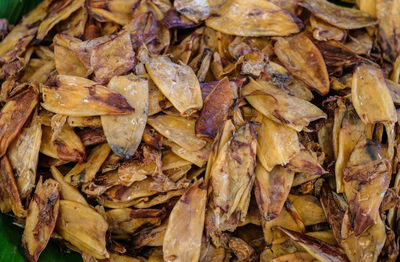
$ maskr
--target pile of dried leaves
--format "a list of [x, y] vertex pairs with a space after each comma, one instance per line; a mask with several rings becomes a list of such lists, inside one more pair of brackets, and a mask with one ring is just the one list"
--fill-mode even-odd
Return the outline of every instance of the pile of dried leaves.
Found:
[[0, 117], [0, 211], [12, 212], [18, 224], [25, 227], [22, 242], [28, 261], [36, 261], [51, 237], [66, 248], [79, 251], [85, 261], [353, 261], [395, 261], [399, 251], [400, 221], [399, 195], [400, 183], [400, 128], [398, 124], [400, 100], [400, 0], [359, 0], [355, 8], [340, 7], [324, 0], [195, 0], [72, 0], [45, 0], [9, 31], [3, 25], [0, 47], [1, 110]]

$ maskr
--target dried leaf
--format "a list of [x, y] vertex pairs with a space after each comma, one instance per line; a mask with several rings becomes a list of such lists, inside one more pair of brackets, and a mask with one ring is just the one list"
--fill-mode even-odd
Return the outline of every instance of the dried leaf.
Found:
[[196, 131], [196, 135], [200, 137], [213, 138], [217, 135], [218, 130], [222, 123], [227, 117], [230, 109], [233, 103], [233, 93], [227, 78], [225, 78], [220, 81], [207, 97], [204, 101], [204, 104], [199, 118], [196, 122], [195, 131]]
[[67, 18], [74, 12], [79, 8], [83, 6], [85, 0], [79, 0], [75, 1], [69, 0], [64, 0], [60, 2], [53, 2], [49, 1], [51, 4], [47, 10], [47, 14], [44, 20], [40, 24], [37, 31], [36, 40], [42, 40], [53, 27], [59, 22]]
[[[108, 142], [112, 150], [123, 158], [127, 159], [133, 156], [140, 143], [147, 120], [148, 110], [148, 78], [131, 75], [111, 78], [108, 87], [109, 89], [118, 93], [125, 97], [132, 108], [135, 108], [135, 112], [129, 115], [117, 116], [101, 116], [102, 125]], [[123, 129], [119, 128], [124, 125]]]
[[228, 34], [243, 36], [285, 36], [303, 31], [304, 26], [300, 19], [291, 13], [281, 8], [270, 2], [258, 0], [241, 1], [237, 0], [228, 0], [213, 16], [206, 21], [206, 25], [218, 31]]
[[271, 171], [275, 166], [280, 165], [284, 165], [288, 163], [300, 150], [300, 144], [298, 140], [297, 132], [293, 129], [289, 127], [275, 122], [270, 120], [266, 116], [261, 116], [261, 126], [256, 128], [258, 135], [257, 143], [258, 145], [257, 155], [258, 159], [262, 165], [267, 171]]
[[33, 88], [29, 88], [18, 94], [13, 97], [1, 108], [0, 115], [0, 157], [5, 155], [7, 149], [11, 143], [17, 136], [21, 130], [24, 124], [27, 120], [36, 106], [38, 102], [38, 94]]
[[296, 77], [303, 81], [310, 87], [322, 95], [326, 95], [329, 91], [329, 77], [324, 60], [319, 50], [307, 36], [303, 34], [299, 34], [292, 37], [286, 38], [279, 38], [274, 46], [274, 50], [278, 58], [287, 69], [290, 72]]
[[18, 189], [22, 198], [26, 198], [34, 187], [36, 179], [36, 174], [42, 133], [41, 124], [38, 115], [35, 111], [29, 126], [23, 128], [18, 136], [9, 147], [7, 154], [11, 165], [13, 169]]
[[268, 221], [278, 217], [282, 209], [289, 194], [291, 186], [293, 181], [294, 173], [290, 170], [281, 166], [276, 166], [271, 172], [267, 172], [259, 163], [255, 170], [256, 180], [255, 178], [254, 192], [260, 212], [264, 219]]
[[159, 115], [157, 116], [149, 117], [148, 124], [150, 125], [161, 134], [173, 142], [187, 150], [194, 151], [200, 150], [205, 147], [206, 143], [207, 142], [195, 136], [195, 120], [190, 120], [180, 116], [164, 115]]
[[134, 110], [123, 96], [104, 87], [90, 80], [80, 77], [63, 75], [59, 75], [48, 85], [41, 85], [41, 89], [43, 101], [42, 105], [46, 110], [60, 114], [71, 116], [84, 116], [126, 114], [134, 113]]
[[167, 56], [158, 56], [156, 57], [151, 57], [145, 64], [148, 74], [160, 90], [180, 113], [189, 115], [194, 111], [201, 109], [203, 103], [201, 95], [200, 86], [196, 76], [191, 68], [186, 65], [173, 63]]
[[59, 207], [59, 197], [60, 185], [54, 180], [48, 179], [43, 183], [41, 177], [35, 189], [33, 197], [29, 205], [24, 232], [22, 238], [22, 244], [25, 250], [25, 254], [28, 261], [37, 261], [40, 255], [46, 246], [55, 227], [58, 215]]
[[178, 0], [173, 2], [174, 6], [177, 11], [196, 23], [206, 19], [209, 16], [210, 12], [210, 8], [209, 4], [207, 0], [196, 1], [182, 0]]
[[299, 233], [291, 230], [281, 227], [279, 228], [305, 249], [307, 252], [320, 261], [326, 262], [330, 261], [339, 262], [345, 262], [349, 261], [344, 253], [339, 249], [333, 246], [318, 239], [305, 235]]
[[380, 122], [387, 122], [392, 123], [397, 121], [397, 117], [394, 105], [386, 84], [382, 71], [377, 67], [363, 63], [356, 68], [353, 74], [352, 87], [352, 101], [355, 109], [363, 122], [372, 124]]
[[[168, 222], [163, 243], [163, 253], [165, 261], [199, 261], [201, 241], [203, 231], [205, 215], [206, 197], [207, 192], [205, 183], [201, 179], [189, 187], [171, 211]], [[180, 239], [183, 235], [184, 237]]]
[[53, 142], [51, 139], [53, 135], [53, 130], [52, 132], [51, 127], [45, 126], [42, 127], [42, 134], [40, 148], [40, 152], [48, 156], [62, 160], [69, 161], [82, 161], [85, 156], [85, 149], [79, 137], [75, 133], [71, 127], [65, 125], [55, 140]]
[[13, 171], [8, 159], [7, 156], [3, 156], [0, 161], [0, 212], [6, 213], [12, 210], [15, 216], [20, 217], [25, 217], [27, 212], [24, 209], [22, 205], [21, 200], [17, 186], [14, 177]]
[[57, 232], [66, 240], [80, 250], [98, 259], [104, 259], [109, 257], [106, 247], [106, 240], [105, 238], [108, 225], [103, 217], [90, 207], [74, 201], [64, 200], [60, 200], [60, 210], [56, 225]]
[[254, 172], [256, 157], [256, 133], [251, 123], [246, 123], [236, 130], [225, 144], [221, 145], [217, 157], [211, 164], [211, 169], [209, 177], [208, 186], [209, 197], [207, 221], [207, 230], [213, 237], [215, 243], [218, 233], [226, 230], [233, 231], [237, 226], [240, 221], [244, 221], [247, 213], [250, 200], [250, 193], [255, 177]]
[[304, 0], [299, 3], [299, 5], [307, 9], [315, 16], [326, 22], [339, 28], [346, 29], [356, 29], [374, 25], [378, 22], [367, 13], [354, 8], [349, 8], [336, 5], [327, 1], [321, 0]]
[[316, 40], [322, 41], [333, 40], [340, 41], [344, 39], [346, 35], [345, 31], [326, 23], [313, 16], [314, 15], [310, 16], [310, 23], [312, 28], [313, 36]]
[[153, 209], [137, 209], [124, 208], [120, 209], [112, 209], [106, 212], [105, 216], [110, 228], [111, 233], [116, 234], [136, 234], [143, 231], [159, 226], [165, 214], [165, 210]]
[[55, 166], [50, 166], [50, 171], [54, 179], [58, 182], [60, 186], [60, 192], [62, 201], [63, 200], [68, 200], [78, 202], [84, 205], [88, 206], [88, 204], [84, 197], [81, 194], [76, 188], [72, 186], [68, 183], [64, 181], [64, 177], [60, 172]]
[[287, 125], [297, 131], [301, 131], [305, 127], [312, 121], [322, 118], [326, 118], [326, 114], [316, 106], [306, 101], [296, 97], [291, 96], [285, 92], [279, 89], [271, 84], [261, 80], [256, 81], [251, 79], [249, 84], [248, 84], [242, 88], [242, 95], [244, 95], [249, 103], [256, 109], [264, 115], [275, 122]]
[[400, 34], [399, 32], [400, 28], [400, 1], [396, 0], [376, 0], [376, 10], [377, 18], [379, 22], [378, 27], [378, 41], [381, 46], [383, 53], [387, 58], [390, 61], [394, 62], [400, 51], [400, 45], [398, 41]]
[[[91, 67], [94, 71], [95, 77], [96, 82], [103, 84], [107, 83], [113, 76], [121, 75], [127, 72], [133, 68], [135, 60], [135, 53], [132, 48], [130, 33], [126, 31], [121, 31], [116, 37], [106, 42], [99, 45], [94, 48], [91, 54], [90, 61]], [[120, 50], [124, 50], [123, 54]]]

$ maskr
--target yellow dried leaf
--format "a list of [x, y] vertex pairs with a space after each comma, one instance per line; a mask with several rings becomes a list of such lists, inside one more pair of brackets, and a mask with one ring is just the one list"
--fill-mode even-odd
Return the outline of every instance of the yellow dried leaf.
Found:
[[259, 0], [249, 0], [245, 1], [235, 0], [227, 0], [224, 4], [216, 13], [205, 22], [207, 26], [227, 34], [243, 36], [285, 36], [303, 31], [304, 26], [301, 20], [291, 13], [282, 9], [271, 2]]
[[186, 65], [173, 63], [167, 56], [157, 56], [149, 58], [145, 65], [149, 75], [160, 90], [181, 114], [190, 114], [194, 111], [201, 109], [203, 104], [199, 82], [195, 74], [191, 68]]
[[38, 103], [38, 94], [33, 88], [29, 88], [14, 96], [1, 108], [0, 115], [0, 157], [5, 155], [7, 149], [11, 143], [17, 136], [25, 123]]
[[47, 14], [44, 20], [40, 24], [37, 32], [36, 39], [41, 40], [45, 37], [50, 30], [58, 23], [63, 20], [67, 19], [71, 14], [81, 7], [82, 7], [85, 1], [83, 0], [64, 0], [61, 2], [52, 2], [47, 10]]
[[206, 143], [207, 142], [195, 136], [195, 120], [191, 120], [180, 116], [164, 115], [159, 115], [157, 116], [153, 116], [148, 118], [148, 124], [152, 126], [158, 132], [167, 138], [171, 141], [177, 144], [187, 150], [191, 151], [195, 151], [200, 150], [205, 147]]
[[38, 164], [39, 152], [41, 141], [42, 131], [37, 112], [35, 111], [29, 126], [24, 127], [19, 135], [8, 148], [8, 153], [7, 153], [10, 163], [13, 168], [21, 198], [27, 197], [35, 185], [37, 164]]
[[50, 171], [54, 179], [59, 183], [60, 187], [60, 189], [61, 199], [66, 200], [75, 201], [88, 206], [88, 204], [84, 197], [81, 194], [76, 188], [72, 186], [68, 183], [64, 181], [64, 177], [60, 172], [55, 166], [50, 166]]
[[339, 28], [346, 29], [356, 29], [376, 25], [377, 21], [367, 13], [354, 8], [349, 8], [336, 5], [327, 1], [321, 0], [304, 0], [299, 3], [299, 5], [307, 9], [315, 16], [326, 22], [335, 26]]
[[242, 88], [242, 95], [245, 96], [247, 101], [258, 111], [268, 118], [278, 123], [287, 125], [297, 131], [301, 131], [305, 127], [307, 127], [310, 122], [318, 119], [327, 117], [323, 111], [309, 102], [299, 98], [290, 95], [274, 86], [270, 83], [260, 80], [256, 81], [251, 79], [249, 84], [248, 84]]
[[60, 210], [56, 225], [57, 232], [66, 240], [80, 250], [98, 259], [105, 259], [109, 257], [106, 247], [106, 233], [108, 228], [108, 224], [102, 216], [93, 209], [78, 202], [66, 200], [60, 200]]
[[69, 161], [82, 161], [85, 156], [85, 149], [78, 135], [77, 136], [72, 128], [66, 125], [65, 125], [57, 137], [54, 141], [51, 140], [53, 133], [51, 127], [45, 126], [42, 127], [42, 135], [40, 148], [40, 152], [48, 156], [62, 160]]
[[43, 101], [42, 106], [47, 110], [56, 113], [71, 116], [85, 116], [104, 115], [127, 114], [134, 112], [134, 110], [128, 103], [124, 97], [117, 93], [97, 84], [93, 81], [81, 77], [62, 75], [58, 75], [50, 86], [41, 85], [41, 89]]
[[[130, 158], [133, 156], [141, 141], [143, 132], [147, 121], [148, 111], [148, 79], [144, 77], [132, 75], [125, 76], [113, 77], [108, 85], [109, 89], [118, 93], [125, 97], [130, 106], [135, 109], [135, 113], [119, 116], [101, 116], [101, 120], [105, 136], [113, 152], [126, 159]], [[121, 128], [122, 125], [125, 128]]]
[[55, 227], [59, 209], [59, 195], [60, 187], [56, 180], [48, 179], [43, 183], [41, 177], [35, 189], [33, 197], [29, 204], [28, 213], [26, 220], [24, 232], [22, 238], [22, 244], [25, 250], [25, 254], [29, 262], [37, 262], [41, 253], [45, 248]]
[[257, 142], [258, 146], [257, 155], [258, 159], [263, 166], [267, 171], [271, 171], [276, 165], [284, 165], [288, 163], [290, 159], [294, 157], [300, 150], [300, 144], [298, 138], [297, 132], [293, 129], [289, 127], [275, 122], [270, 120], [266, 116], [261, 116], [261, 126], [256, 128], [258, 135]]
[[352, 84], [352, 102], [357, 113], [363, 122], [367, 124], [373, 124], [381, 122], [386, 122], [393, 123], [397, 121], [397, 117], [394, 105], [381, 70], [374, 66], [363, 63], [354, 70]]
[[186, 191], [175, 205], [170, 214], [163, 243], [163, 255], [165, 261], [198, 261], [200, 256], [200, 248], [204, 225], [207, 189], [203, 180], [199, 180], [190, 187]]
[[298, 212], [305, 226], [308, 226], [326, 222], [326, 217], [324, 212], [321, 206], [319, 199], [318, 199], [312, 195], [298, 195], [290, 194], [288, 197], [292, 202], [294, 206]]
[[287, 168], [280, 166], [276, 166], [271, 172], [267, 172], [259, 163], [255, 170], [256, 180], [255, 178], [254, 192], [260, 212], [265, 220], [271, 220], [279, 216], [282, 209], [289, 194], [292, 184], [294, 176], [294, 172]]
[[274, 48], [275, 53], [284, 66], [296, 77], [305, 82], [310, 87], [322, 95], [326, 95], [329, 91], [329, 78], [324, 59], [323, 58], [319, 50], [309, 38], [304, 34], [299, 34], [292, 37], [284, 38], [279, 38], [277, 42], [275, 43]]

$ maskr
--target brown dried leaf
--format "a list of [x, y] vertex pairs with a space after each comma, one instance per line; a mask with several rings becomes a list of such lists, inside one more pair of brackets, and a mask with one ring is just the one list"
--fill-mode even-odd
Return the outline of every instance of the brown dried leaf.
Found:
[[[134, 67], [135, 59], [135, 53], [133, 50], [131, 40], [130, 33], [126, 31], [120, 31], [116, 37], [106, 42], [99, 45], [94, 48], [91, 54], [90, 61], [91, 68], [93, 69], [95, 76], [95, 81], [101, 84], [105, 84], [114, 76], [121, 75], [129, 71]], [[122, 54], [121, 50], [125, 50]]]
[[134, 110], [123, 96], [100, 85], [96, 84], [96, 82], [80, 77], [63, 75], [57, 75], [54, 80], [49, 83], [49, 85], [41, 85], [41, 90], [43, 101], [42, 105], [46, 110], [60, 114], [71, 116], [87, 116], [102, 115], [129, 114], [135, 111]]
[[17, 185], [15, 181], [13, 171], [8, 159], [7, 156], [3, 156], [0, 161], [0, 212], [6, 213], [12, 210], [15, 216], [20, 217], [25, 217], [27, 214], [22, 205]]
[[55, 166], [50, 166], [50, 171], [54, 179], [58, 182], [60, 186], [60, 192], [62, 201], [63, 200], [68, 200], [78, 202], [84, 205], [88, 206], [88, 204], [84, 197], [81, 194], [76, 188], [69, 184], [69, 183], [65, 182], [64, 177], [61, 173]]
[[36, 106], [38, 102], [38, 94], [33, 88], [29, 88], [14, 96], [1, 108], [0, 117], [0, 157], [5, 155], [7, 149], [11, 143], [17, 136], [21, 130], [24, 124], [27, 120]]
[[228, 246], [233, 252], [240, 262], [241, 261], [245, 261], [254, 262], [258, 261], [258, 256], [255, 250], [247, 243], [243, 240], [239, 238], [235, 237], [230, 237], [228, 242]]
[[275, 166], [280, 165], [284, 165], [288, 163], [300, 150], [300, 144], [298, 138], [297, 132], [293, 129], [289, 127], [275, 122], [268, 119], [267, 117], [260, 115], [261, 119], [261, 126], [256, 126], [256, 130], [258, 134], [257, 144], [258, 146], [257, 155], [258, 159], [262, 165], [267, 171], [271, 171]]
[[355, 109], [363, 122], [373, 124], [380, 122], [386, 122], [393, 123], [397, 121], [397, 117], [394, 105], [388, 89], [386, 85], [383, 73], [380, 69], [372, 65], [363, 63], [354, 70], [352, 84], [352, 101]]
[[245, 1], [233, 0], [229, 0], [210, 18], [206, 22], [207, 26], [227, 34], [243, 36], [285, 36], [303, 31], [304, 26], [301, 20], [291, 13], [281, 8], [270, 2], [259, 0], [251, 0]]
[[325, 262], [347, 262], [349, 261], [345, 254], [338, 248], [322, 241], [313, 237], [307, 236], [283, 227], [279, 227], [279, 229], [286, 233], [290, 237], [306, 250], [309, 254], [316, 258], [320, 261]]
[[317, 41], [316, 44], [322, 55], [324, 59], [327, 66], [330, 67], [339, 67], [344, 66], [346, 67], [353, 66], [361, 61], [361, 57], [360, 57], [350, 49], [345, 46], [339, 42], [335, 41]]
[[327, 117], [325, 113], [317, 107], [309, 102], [299, 98], [290, 95], [274, 86], [270, 83], [260, 80], [256, 81], [251, 79], [249, 84], [248, 84], [242, 88], [242, 94], [251, 105], [261, 113], [275, 122], [287, 125], [297, 131], [301, 131], [305, 127], [312, 121], [322, 118], [326, 118]]
[[400, 52], [400, 45], [398, 40], [400, 37], [400, 0], [376, 0], [376, 10], [377, 18], [379, 22], [378, 29], [378, 41], [381, 46], [384, 56], [390, 61], [394, 62]]
[[79, 0], [75, 1], [71, 0], [63, 0], [58, 2], [47, 1], [51, 3], [47, 10], [47, 13], [45, 18], [40, 24], [37, 31], [36, 40], [42, 40], [55, 25], [61, 21], [66, 19], [74, 12], [78, 9], [83, 6], [85, 0]]
[[264, 219], [268, 221], [278, 217], [282, 209], [289, 194], [291, 186], [293, 181], [294, 173], [290, 170], [281, 166], [277, 166], [273, 168], [271, 172], [267, 172], [259, 163], [255, 170], [256, 180], [255, 178], [254, 192], [260, 212]]
[[377, 21], [367, 13], [354, 8], [349, 8], [336, 5], [327, 1], [321, 0], [304, 0], [299, 3], [299, 5], [307, 9], [315, 16], [326, 22], [339, 28], [346, 29], [356, 29], [376, 25]]
[[120, 235], [125, 234], [136, 234], [149, 229], [159, 226], [161, 222], [165, 215], [165, 210], [161, 209], [138, 209], [124, 208], [120, 209], [111, 209], [104, 214], [109, 225], [109, 229], [112, 234]]
[[225, 78], [220, 81], [207, 97], [204, 101], [204, 104], [199, 118], [196, 122], [195, 130], [197, 136], [210, 138], [213, 139], [217, 134], [219, 128], [227, 117], [230, 109], [233, 103], [233, 93], [227, 78]]
[[42, 184], [42, 178], [40, 178], [35, 190], [35, 192], [29, 205], [24, 232], [22, 238], [22, 244], [25, 250], [25, 254], [28, 261], [33, 262], [37, 262], [41, 253], [45, 248], [55, 227], [59, 209], [59, 197], [60, 185], [54, 180], [48, 179]]
[[106, 233], [108, 228], [108, 224], [102, 216], [93, 209], [78, 202], [66, 200], [60, 200], [60, 210], [56, 225], [57, 232], [66, 240], [80, 250], [98, 259], [104, 259], [109, 257], [106, 247]]
[[39, 155], [39, 151], [41, 142], [42, 131], [37, 112], [35, 112], [29, 125], [23, 128], [17, 138], [9, 146], [7, 154], [11, 165], [13, 169], [16, 180], [21, 197], [24, 198], [28, 196], [35, 185], [36, 177], [36, 173]]
[[199, 261], [200, 249], [204, 225], [207, 189], [203, 180], [199, 180], [186, 190], [186, 191], [175, 205], [170, 214], [163, 243], [163, 253], [165, 261]]
[[292, 37], [284, 38], [279, 38], [277, 42], [275, 43], [274, 48], [275, 53], [284, 66], [296, 77], [305, 82], [310, 87], [322, 95], [326, 95], [329, 91], [329, 77], [324, 60], [319, 50], [309, 38], [304, 34], [299, 34]]
[[189, 115], [194, 111], [201, 109], [203, 104], [199, 82], [192, 69], [188, 65], [174, 63], [166, 56], [158, 56], [149, 58], [145, 65], [149, 75], [160, 90], [180, 113]]
[[[132, 157], [136, 151], [141, 141], [143, 132], [147, 121], [148, 109], [148, 78], [132, 75], [125, 76], [113, 77], [108, 85], [108, 89], [109, 89], [118, 93], [125, 97], [132, 108], [135, 108], [135, 112], [131, 114], [119, 116], [101, 116], [101, 120], [105, 136], [112, 150], [123, 158], [127, 159]], [[124, 128], [120, 129], [122, 125]]]
[[51, 127], [45, 126], [42, 127], [42, 135], [40, 147], [40, 152], [48, 156], [62, 160], [69, 161], [82, 161], [85, 156], [85, 149], [79, 137], [75, 133], [71, 127], [65, 125], [62, 129], [57, 138], [53, 141], [51, 140], [53, 133]]

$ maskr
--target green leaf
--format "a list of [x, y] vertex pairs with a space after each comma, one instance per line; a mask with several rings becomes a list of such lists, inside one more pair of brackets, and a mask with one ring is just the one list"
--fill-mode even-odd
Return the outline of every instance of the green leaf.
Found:
[[43, 0], [0, 0], [0, 18], [6, 18], [11, 24], [15, 24], [19, 21], [23, 14], [25, 14], [34, 8], [37, 4], [41, 2]]

